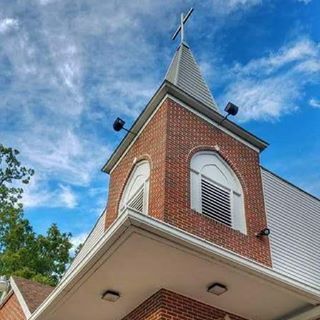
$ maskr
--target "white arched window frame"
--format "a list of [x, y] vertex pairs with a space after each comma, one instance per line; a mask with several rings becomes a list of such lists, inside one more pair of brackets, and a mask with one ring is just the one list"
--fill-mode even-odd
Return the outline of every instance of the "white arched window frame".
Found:
[[150, 166], [148, 161], [142, 161], [137, 163], [132, 172], [128, 180], [121, 198], [119, 209], [119, 215], [128, 208], [137, 212], [145, 214], [148, 214], [149, 187], [150, 173]]
[[246, 222], [244, 208], [243, 191], [240, 183], [237, 177], [233, 171], [229, 166], [216, 152], [204, 151], [196, 153], [192, 158], [190, 167], [191, 197], [191, 209], [209, 216], [219, 222], [229, 226], [246, 234]]

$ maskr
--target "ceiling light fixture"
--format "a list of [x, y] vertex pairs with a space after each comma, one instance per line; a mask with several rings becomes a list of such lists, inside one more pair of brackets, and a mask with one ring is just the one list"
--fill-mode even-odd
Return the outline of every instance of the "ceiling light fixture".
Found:
[[116, 302], [120, 297], [120, 296], [119, 292], [117, 292], [112, 290], [108, 290], [106, 291], [102, 294], [101, 299], [111, 302]]
[[219, 296], [220, 295], [225, 294], [223, 293], [227, 292], [228, 288], [224, 285], [219, 283], [214, 283], [208, 287], [207, 291], [211, 293]]

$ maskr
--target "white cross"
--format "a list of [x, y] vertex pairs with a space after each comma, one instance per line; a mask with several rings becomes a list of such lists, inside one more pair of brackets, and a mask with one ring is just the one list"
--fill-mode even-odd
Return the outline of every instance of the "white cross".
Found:
[[175, 39], [179, 33], [180, 31], [181, 35], [181, 44], [184, 40], [184, 24], [185, 24], [192, 13], [194, 9], [192, 7], [188, 12], [185, 17], [183, 13], [181, 13], [181, 15], [180, 24], [173, 36], [172, 39], [172, 40], [176, 40]]

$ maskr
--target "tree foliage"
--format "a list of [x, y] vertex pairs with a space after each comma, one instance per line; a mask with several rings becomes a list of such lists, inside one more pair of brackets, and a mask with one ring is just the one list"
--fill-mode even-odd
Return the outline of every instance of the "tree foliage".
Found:
[[16, 157], [20, 154], [17, 150], [0, 145], [0, 275], [4, 275], [8, 276], [15, 275], [52, 285], [56, 284], [62, 276], [71, 260], [69, 252], [72, 246], [70, 241], [71, 233], [62, 233], [56, 224], [52, 224], [45, 235], [39, 235], [35, 233], [29, 221], [24, 217], [23, 206], [21, 202], [23, 190], [22, 186], [29, 183], [34, 171], [21, 165], [20, 161]]

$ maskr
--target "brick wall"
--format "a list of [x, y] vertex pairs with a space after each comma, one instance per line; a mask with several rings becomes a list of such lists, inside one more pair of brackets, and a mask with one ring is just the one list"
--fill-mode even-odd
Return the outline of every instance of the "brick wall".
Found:
[[26, 318], [20, 305], [15, 294], [13, 292], [12, 295], [4, 303], [0, 308], [0, 320], [25, 320]]
[[[258, 240], [255, 234], [267, 225], [259, 163], [259, 154], [249, 147], [216, 128], [176, 103], [170, 100], [167, 107], [167, 121], [168, 125], [167, 130], [165, 192], [165, 206], [164, 221], [187, 231], [266, 265], [271, 266], [271, 261], [269, 243], [267, 239]], [[213, 150], [216, 145], [220, 147], [219, 154], [228, 163], [240, 180], [244, 193], [244, 199], [247, 228], [247, 236], [195, 211], [190, 209], [190, 160], [197, 151], [204, 150]]]
[[[134, 159], [149, 159], [151, 166], [149, 202], [149, 214], [155, 217], [182, 229], [265, 265], [271, 266], [270, 249], [268, 239], [261, 240], [256, 238], [255, 233], [267, 226], [259, 164], [259, 154], [249, 147], [216, 128], [168, 98], [163, 103], [160, 109], [151, 120], [136, 141], [111, 174], [106, 222], [106, 228], [116, 219], [121, 195], [127, 180], [134, 165]], [[232, 168], [237, 175], [243, 187], [246, 219], [247, 225], [247, 236], [190, 209], [190, 162], [192, 155], [201, 150], [213, 150], [217, 144], [220, 149], [219, 153]]]
[[177, 320], [181, 319], [186, 320], [210, 320], [219, 319], [223, 320], [227, 314], [231, 320], [244, 320], [244, 318], [227, 313], [221, 310], [189, 298], [164, 289], [161, 289], [126, 316], [122, 320]]
[[142, 133], [137, 139], [134, 144], [110, 175], [108, 202], [106, 217], [106, 228], [117, 218], [118, 212], [118, 208], [123, 190], [131, 172], [134, 167], [134, 160], [138, 161], [145, 159], [149, 160], [151, 169], [149, 193], [149, 211], [155, 217], [163, 220], [164, 194], [164, 178], [166, 130], [167, 113], [165, 108], [166, 102], [163, 107], [159, 110], [151, 120]]

